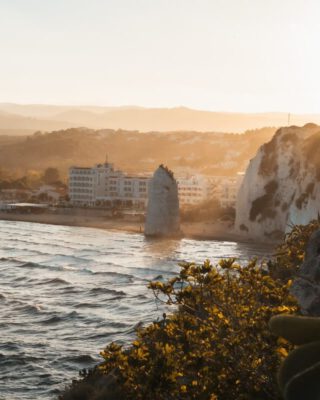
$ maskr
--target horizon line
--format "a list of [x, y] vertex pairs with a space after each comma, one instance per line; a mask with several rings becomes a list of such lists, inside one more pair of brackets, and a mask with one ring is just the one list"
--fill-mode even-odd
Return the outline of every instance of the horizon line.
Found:
[[262, 114], [282, 114], [289, 115], [287, 114], [296, 115], [320, 115], [320, 110], [317, 112], [289, 111], [275, 111], [268, 110], [262, 111], [246, 111], [224, 110], [192, 107], [184, 105], [164, 106], [149, 106], [133, 104], [111, 105], [102, 104], [82, 103], [77, 104], [75, 103], [55, 103], [57, 102], [49, 103], [34, 102], [26, 103], [22, 102], [0, 101], [0, 105], [24, 106], [53, 107], [70, 107], [75, 108], [88, 107], [106, 109], [106, 108], [121, 109], [132, 109], [155, 110], [173, 110], [184, 109], [192, 111], [201, 112], [205, 112], [225, 114], [253, 114], [257, 115]]

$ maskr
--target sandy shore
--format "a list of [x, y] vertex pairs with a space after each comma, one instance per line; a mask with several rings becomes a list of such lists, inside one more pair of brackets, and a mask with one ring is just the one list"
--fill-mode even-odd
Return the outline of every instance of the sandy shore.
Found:
[[[74, 215], [70, 215], [54, 213], [30, 214], [0, 212], [0, 220], [20, 221], [29, 222], [49, 224], [71, 226], [88, 227], [108, 230], [113, 231], [120, 231], [132, 233], [143, 233], [144, 227], [143, 222], [130, 221], [123, 219], [113, 219], [100, 216]], [[198, 223], [185, 223], [181, 224], [181, 227], [184, 237], [200, 240], [217, 240], [241, 242], [246, 241], [244, 237], [233, 232], [232, 228], [229, 224], [213, 223], [206, 223], [200, 222]]]

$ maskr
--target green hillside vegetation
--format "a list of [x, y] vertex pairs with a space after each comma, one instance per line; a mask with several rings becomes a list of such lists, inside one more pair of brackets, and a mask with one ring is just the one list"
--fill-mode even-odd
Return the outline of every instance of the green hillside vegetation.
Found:
[[84, 128], [79, 128], [45, 133], [37, 132], [31, 136], [14, 138], [0, 137], [0, 168], [14, 173], [19, 177], [27, 174], [29, 170], [36, 171], [42, 171], [50, 166], [58, 168], [62, 176], [66, 178], [68, 168], [73, 165], [90, 166], [104, 161], [108, 153], [109, 161], [114, 163], [117, 168], [130, 172], [153, 172], [158, 165], [163, 163], [169, 165], [171, 169], [178, 167], [191, 167], [205, 174], [218, 175], [231, 175], [245, 168], [249, 159], [253, 157], [260, 145], [271, 138], [274, 133], [275, 128], [265, 128], [258, 130], [245, 132], [244, 134], [223, 134], [195, 132], [171, 132], [161, 133], [157, 132], [141, 133], [136, 131], [110, 130], [92, 130]]
[[241, 266], [233, 259], [221, 260], [217, 266], [206, 261], [201, 265], [183, 262], [179, 275], [165, 282], [153, 282], [148, 285], [158, 300], [175, 307], [171, 315], [164, 314], [162, 319], [137, 331], [137, 337], [129, 347], [111, 343], [101, 352], [102, 362], [95, 369], [81, 372], [81, 378], [77, 380], [60, 396], [60, 400], [115, 400], [120, 398], [124, 400], [192, 400], [270, 400], [281, 399], [276, 376], [282, 362], [294, 347], [290, 342], [271, 333], [268, 325], [270, 318], [276, 315], [298, 313], [298, 306], [289, 291], [293, 279], [303, 261], [307, 243], [312, 233], [320, 227], [319, 221], [313, 221], [307, 226], [297, 226], [285, 238], [273, 260], [259, 265], [255, 259]]
[[62, 187], [66, 188], [65, 183], [61, 181], [60, 176], [58, 169], [51, 167], [47, 167], [43, 172], [33, 171], [29, 170], [27, 174], [19, 178], [15, 178], [13, 174], [8, 174], [7, 172], [0, 169], [0, 189], [8, 189], [29, 190], [36, 189], [43, 185], [52, 185], [58, 187]]
[[235, 218], [235, 209], [232, 207], [222, 207], [218, 199], [212, 198], [214, 199], [207, 200], [199, 204], [189, 206], [180, 210], [180, 217], [182, 222], [204, 222], [220, 220], [228, 221], [233, 223]]

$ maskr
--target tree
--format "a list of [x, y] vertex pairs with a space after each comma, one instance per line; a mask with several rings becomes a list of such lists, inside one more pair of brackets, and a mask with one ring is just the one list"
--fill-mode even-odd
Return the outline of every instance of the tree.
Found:
[[57, 168], [49, 167], [45, 170], [43, 177], [43, 179], [44, 183], [50, 185], [55, 183], [60, 180], [60, 176], [59, 172]]

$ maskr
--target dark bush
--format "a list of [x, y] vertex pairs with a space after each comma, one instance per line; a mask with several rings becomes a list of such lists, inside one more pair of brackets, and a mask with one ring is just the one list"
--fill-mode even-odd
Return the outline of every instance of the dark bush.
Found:
[[277, 248], [275, 256], [269, 263], [269, 272], [274, 279], [280, 279], [284, 283], [293, 278], [297, 273], [301, 264], [304, 260], [304, 257], [308, 241], [313, 232], [320, 229], [320, 220], [313, 220], [307, 225], [298, 225], [293, 227], [290, 233], [286, 234], [282, 244]]

